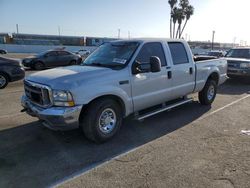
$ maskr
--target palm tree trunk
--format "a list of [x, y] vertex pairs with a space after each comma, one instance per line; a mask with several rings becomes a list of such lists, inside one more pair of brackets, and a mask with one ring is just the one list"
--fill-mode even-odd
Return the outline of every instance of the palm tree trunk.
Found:
[[182, 28], [180, 23], [179, 28], [179, 40], [181, 37], [181, 28]]
[[174, 38], [178, 38], [179, 33], [180, 29], [180, 25], [179, 23], [178, 28], [176, 33], [176, 37]]
[[175, 28], [176, 24], [174, 22], [173, 33], [172, 38], [176, 37], [175, 36]]
[[172, 17], [170, 20], [170, 38], [172, 38]]
[[187, 18], [185, 22], [185, 23], [181, 31], [181, 36], [183, 33], [185, 28], [188, 21]]

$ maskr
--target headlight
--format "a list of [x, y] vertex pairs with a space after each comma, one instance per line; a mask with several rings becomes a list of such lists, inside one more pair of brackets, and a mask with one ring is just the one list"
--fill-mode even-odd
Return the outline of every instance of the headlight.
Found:
[[73, 99], [73, 98], [70, 92], [67, 91], [55, 90], [53, 92], [53, 97], [54, 105], [57, 106], [66, 106], [70, 107], [75, 106]]
[[240, 66], [242, 68], [250, 68], [250, 63], [241, 63]]
[[23, 62], [25, 63], [29, 63], [33, 60], [31, 59], [24, 59]]

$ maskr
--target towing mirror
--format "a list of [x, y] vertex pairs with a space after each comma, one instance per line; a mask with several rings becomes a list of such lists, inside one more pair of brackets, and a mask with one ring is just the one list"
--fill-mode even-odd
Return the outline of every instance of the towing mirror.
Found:
[[156, 72], [160, 72], [161, 70], [161, 59], [160, 61], [159, 57], [153, 56], [149, 58], [151, 59], [150, 60], [151, 72], [156, 73]]
[[134, 74], [144, 73], [151, 72], [151, 68], [150, 63], [141, 63], [137, 61], [135, 61], [132, 67], [132, 74], [136, 75]]

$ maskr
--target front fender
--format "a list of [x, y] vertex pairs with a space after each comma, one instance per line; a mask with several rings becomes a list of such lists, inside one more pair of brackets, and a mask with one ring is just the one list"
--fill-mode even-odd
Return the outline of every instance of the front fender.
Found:
[[73, 97], [77, 105], [84, 105], [89, 104], [89, 103], [97, 98], [108, 95], [112, 95], [117, 97], [121, 99], [121, 101], [123, 101], [125, 108], [125, 115], [127, 116], [132, 113], [133, 113], [133, 104], [132, 99], [129, 95], [130, 92], [126, 91], [121, 88], [118, 87], [105, 85], [106, 86], [98, 87], [99, 86], [94, 87], [90, 87], [88, 86], [86, 90], [80, 91], [80, 89], [76, 89], [71, 93], [73, 93]]

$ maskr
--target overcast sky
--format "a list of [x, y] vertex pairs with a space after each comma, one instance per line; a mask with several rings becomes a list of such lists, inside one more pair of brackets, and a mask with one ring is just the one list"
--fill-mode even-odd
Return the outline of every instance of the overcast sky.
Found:
[[[132, 37], [169, 37], [169, 15], [170, 9], [168, 4], [168, 0], [0, 0], [0, 32], [16, 32], [16, 24], [19, 24], [19, 33], [52, 34], [58, 34], [58, 27], [60, 27], [60, 31], [62, 35], [96, 36], [106, 37], [117, 37], [119, 27], [121, 30], [121, 37], [127, 38], [129, 30]], [[184, 37], [193, 40], [198, 40], [207, 41], [212, 39], [212, 31], [216, 30], [215, 39], [218, 42], [227, 42], [232, 43], [236, 38], [236, 42], [247, 41], [250, 45], [250, 28], [249, 24], [250, 12], [250, 0], [190, 0], [191, 4], [195, 7], [195, 13], [191, 19], [184, 33]]]

